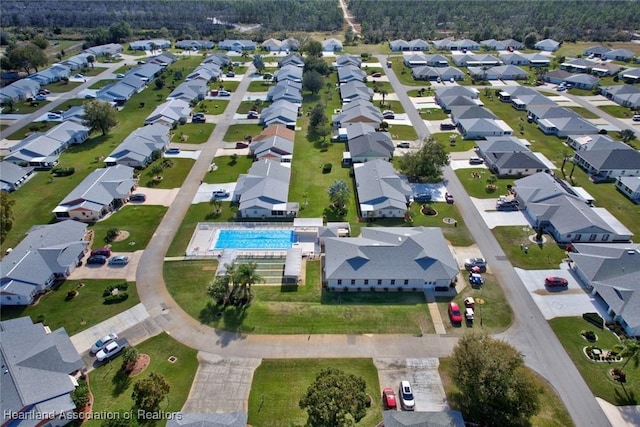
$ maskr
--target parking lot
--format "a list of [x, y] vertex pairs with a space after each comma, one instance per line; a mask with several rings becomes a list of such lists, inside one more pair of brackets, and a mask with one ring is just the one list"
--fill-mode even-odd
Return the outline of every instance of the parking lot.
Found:
[[[588, 294], [587, 290], [583, 288], [577, 278], [572, 274], [567, 265], [563, 263], [558, 269], [535, 270], [524, 270], [517, 268], [515, 270], [530, 293], [534, 301], [546, 319], [551, 319], [557, 317], [580, 316], [586, 312], [598, 312], [606, 319], [610, 317], [606, 315], [606, 310], [599, 300]], [[550, 276], [557, 276], [565, 278], [569, 283], [567, 287], [554, 290], [547, 289], [544, 284], [544, 279]]]
[[439, 362], [439, 358], [426, 358], [422, 359], [374, 359], [374, 363], [377, 368], [380, 386], [380, 397], [383, 388], [388, 387], [392, 388], [396, 394], [396, 399], [398, 403], [398, 409], [400, 409], [400, 398], [398, 393], [400, 381], [407, 380], [410, 382], [414, 395], [416, 411], [441, 411], [449, 408], [447, 403], [443, 385], [438, 370]]
[[82, 265], [74, 270], [69, 277], [70, 280], [95, 279], [120, 279], [130, 281], [135, 281], [136, 270], [138, 263], [143, 251], [139, 250], [131, 253], [123, 252], [113, 252], [111, 256], [124, 255], [129, 256], [129, 263], [126, 265], [111, 265], [107, 264], [103, 265], [96, 264], [90, 265], [86, 265], [86, 260], [89, 256], [89, 252], [85, 257]]

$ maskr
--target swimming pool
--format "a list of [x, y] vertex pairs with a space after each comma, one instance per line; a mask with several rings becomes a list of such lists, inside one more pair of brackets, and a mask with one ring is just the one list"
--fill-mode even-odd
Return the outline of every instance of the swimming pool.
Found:
[[293, 230], [272, 230], [266, 229], [264, 230], [220, 230], [216, 241], [213, 247], [215, 249], [287, 249], [291, 248], [295, 240]]

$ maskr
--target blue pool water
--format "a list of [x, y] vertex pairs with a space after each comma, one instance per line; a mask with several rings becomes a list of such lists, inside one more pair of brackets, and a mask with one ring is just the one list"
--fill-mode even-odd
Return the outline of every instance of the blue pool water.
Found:
[[215, 249], [287, 249], [291, 248], [294, 241], [294, 235], [292, 230], [220, 230], [214, 246]]

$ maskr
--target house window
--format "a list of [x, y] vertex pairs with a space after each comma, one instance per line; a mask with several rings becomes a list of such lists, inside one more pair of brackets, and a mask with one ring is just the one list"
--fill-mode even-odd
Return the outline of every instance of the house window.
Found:
[[395, 285], [395, 279], [392, 279], [390, 282], [391, 285]]
[[355, 279], [351, 279], [350, 283], [352, 284], [350, 285], [355, 285], [355, 281], [356, 283]]
[[342, 279], [338, 279], [337, 282], [338, 285], [341, 285], [342, 283]]
[[409, 284], [409, 280], [407, 279], [404, 280], [404, 285], [408, 285]]
[[369, 280], [367, 279], [364, 280], [364, 285], [368, 285], [369, 284]]
[[581, 234], [577, 234], [575, 237], [576, 242], [577, 241], [580, 241], [581, 239]]
[[591, 234], [589, 240], [590, 241], [595, 241], [597, 237], [597, 235], [595, 234]]
[[377, 282], [378, 285], [382, 285], [382, 280], [380, 279], [378, 279]]
[[607, 241], [609, 239], [609, 235], [603, 235], [601, 239], [603, 241]]

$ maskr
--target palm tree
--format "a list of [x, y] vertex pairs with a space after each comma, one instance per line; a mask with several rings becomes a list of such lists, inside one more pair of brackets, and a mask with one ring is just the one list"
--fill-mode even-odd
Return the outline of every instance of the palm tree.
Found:
[[566, 177], [566, 175], [564, 170], [566, 163], [569, 159], [570, 157], [570, 153], [566, 150], [562, 150], [562, 160], [561, 171], [563, 175], [563, 177]]
[[388, 91], [384, 89], [380, 89], [382, 90], [379, 90], [379, 94], [383, 97], [382, 98], [381, 106], [384, 106], [385, 102], [385, 99], [388, 94]]
[[621, 368], [623, 370], [629, 361], [633, 360], [634, 364], [634, 368], [640, 366], [640, 343], [636, 339], [626, 338], [620, 345], [616, 345], [616, 349], [620, 349], [620, 356], [628, 358], [627, 359]]
[[239, 285], [239, 292], [245, 300], [249, 300], [251, 296], [252, 292], [251, 286], [257, 282], [264, 282], [264, 278], [257, 273], [257, 262], [249, 262], [238, 265], [237, 273]]
[[86, 59], [89, 64], [91, 64], [92, 69], [94, 68], [94, 64], [96, 60], [96, 57], [93, 55], [88, 55]]

